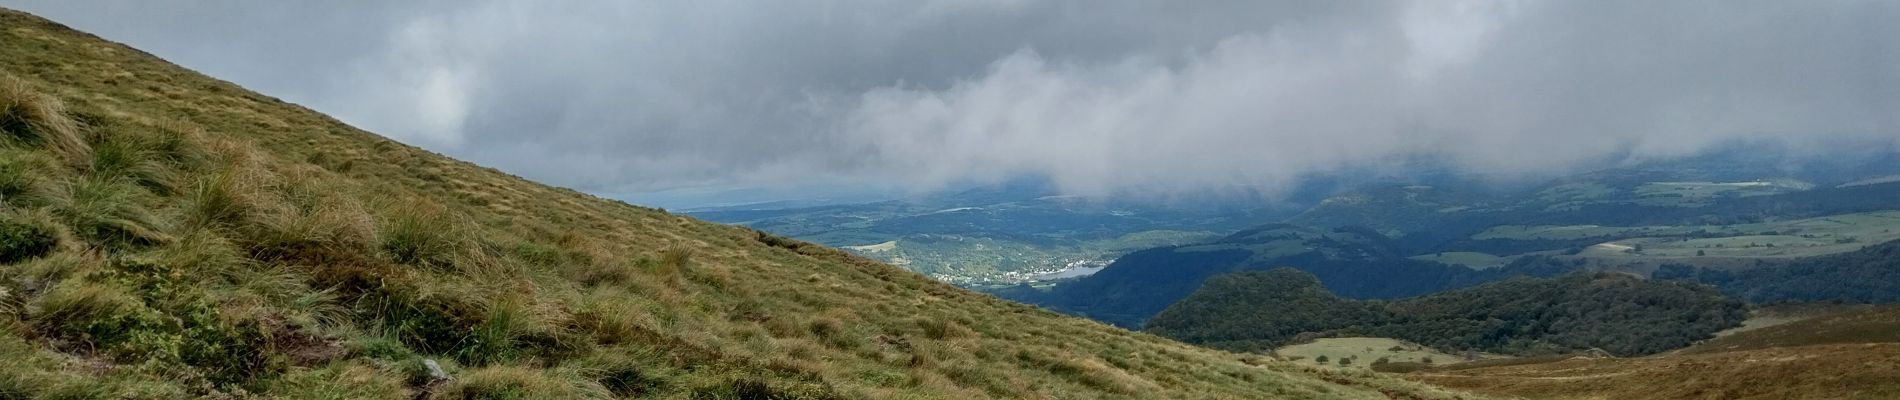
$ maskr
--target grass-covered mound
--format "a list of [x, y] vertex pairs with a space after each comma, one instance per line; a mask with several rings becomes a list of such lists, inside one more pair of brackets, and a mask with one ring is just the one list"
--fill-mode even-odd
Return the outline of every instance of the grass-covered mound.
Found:
[[1628, 275], [1611, 273], [1578, 273], [1556, 278], [1519, 278], [1395, 301], [1365, 301], [1340, 298], [1327, 291], [1312, 275], [1284, 267], [1269, 271], [1235, 273], [1211, 278], [1201, 289], [1154, 317], [1146, 328], [1149, 332], [1207, 346], [1240, 351], [1265, 351], [1311, 337], [1358, 336], [1397, 338], [1447, 350], [1471, 350], [1522, 355], [1550, 354], [1595, 349], [1623, 356], [1649, 354], [1687, 346], [1740, 323], [1747, 317], [1744, 305], [1707, 286], [1647, 280]]
[[140, 52], [24, 14], [0, 9], [0, 361], [0, 398], [607, 398], [1322, 398], [1451, 397], [1426, 386], [1374, 376], [1324, 373], [1202, 349], [990, 298], [830, 249], [549, 187], [389, 141], [312, 112], [172, 65]]

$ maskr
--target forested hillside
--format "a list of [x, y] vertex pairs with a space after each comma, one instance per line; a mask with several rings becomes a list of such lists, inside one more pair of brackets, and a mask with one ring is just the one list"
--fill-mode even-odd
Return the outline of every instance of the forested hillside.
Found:
[[1569, 272], [1570, 266], [1530, 263], [1508, 267], [1482, 270], [1406, 258], [1386, 236], [1360, 228], [1318, 229], [1285, 224], [1274, 224], [1245, 230], [1216, 241], [1196, 245], [1159, 248], [1129, 253], [1094, 275], [1058, 285], [1047, 291], [1024, 287], [998, 292], [1002, 296], [1128, 327], [1140, 326], [1147, 318], [1194, 292], [1210, 277], [1237, 271], [1256, 271], [1282, 267], [1295, 268], [1317, 277], [1325, 288], [1346, 297], [1366, 299], [1410, 297], [1522, 275], [1547, 276]]
[[1367, 336], [1402, 339], [1446, 350], [1470, 350], [1523, 355], [1546, 354], [1595, 349], [1623, 356], [1649, 354], [1682, 347], [1738, 324], [1747, 316], [1743, 304], [1701, 285], [1650, 281], [1624, 274], [1580, 273], [1551, 279], [1519, 278], [1413, 298], [1390, 301], [1343, 300], [1324, 290], [1312, 276], [1289, 268], [1270, 271], [1236, 273], [1209, 279], [1208, 284], [1151, 319], [1145, 331], [1193, 343], [1237, 351], [1262, 351], [1285, 345], [1304, 337]]
[[1738, 271], [1699, 268], [1680, 264], [1665, 265], [1653, 274], [1654, 279], [1692, 281], [1715, 285], [1731, 295], [1756, 303], [1835, 301], [1862, 303], [1900, 303], [1900, 240], [1868, 247], [1859, 251], [1833, 255], [1800, 258], [1791, 260], [1771, 260], [1759, 262], [1756, 266]]

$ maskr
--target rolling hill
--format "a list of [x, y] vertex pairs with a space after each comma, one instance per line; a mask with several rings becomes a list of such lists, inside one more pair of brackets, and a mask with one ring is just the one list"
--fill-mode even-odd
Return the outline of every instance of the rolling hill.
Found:
[[1900, 382], [1893, 379], [1900, 370], [1900, 307], [1857, 307], [1769, 327], [1731, 334], [1676, 352], [1637, 358], [1584, 357], [1473, 363], [1435, 368], [1401, 375], [1411, 379], [1507, 397], [1562, 399], [1675, 399], [1696, 398], [1719, 399], [1886, 399], [1900, 396]]
[[1742, 323], [1746, 313], [1742, 303], [1725, 297], [1707, 286], [1651, 281], [1627, 275], [1610, 273], [1580, 273], [1549, 279], [1520, 278], [1392, 301], [1366, 301], [1339, 298], [1326, 291], [1312, 275], [1286, 268], [1267, 271], [1242, 272], [1214, 277], [1190, 296], [1174, 304], [1147, 322], [1146, 331], [1192, 343], [1238, 351], [1268, 351], [1305, 338], [1362, 336], [1400, 339], [1442, 350], [1473, 351], [1519, 355], [1559, 354], [1599, 349], [1615, 356], [1650, 354], [1683, 347]]
[[1556, 275], [1570, 270], [1569, 265], [1517, 265], [1481, 270], [1407, 258], [1390, 239], [1370, 230], [1349, 228], [1322, 229], [1286, 224], [1270, 224], [1237, 232], [1221, 239], [1192, 245], [1157, 248], [1126, 254], [1098, 273], [1059, 284], [1046, 290], [1023, 286], [995, 292], [1002, 296], [1127, 327], [1138, 327], [1149, 317], [1194, 292], [1208, 278], [1227, 273], [1290, 267], [1316, 276], [1326, 289], [1345, 297], [1365, 299], [1396, 298], [1415, 296], [1522, 275]]
[[0, 391], [2, 398], [775, 398], [1470, 398], [1420, 384], [1381, 376], [1332, 374], [1208, 350], [999, 300], [825, 247], [550, 187], [391, 141], [312, 111], [174, 66], [148, 54], [20, 12], [0, 10], [0, 248]]

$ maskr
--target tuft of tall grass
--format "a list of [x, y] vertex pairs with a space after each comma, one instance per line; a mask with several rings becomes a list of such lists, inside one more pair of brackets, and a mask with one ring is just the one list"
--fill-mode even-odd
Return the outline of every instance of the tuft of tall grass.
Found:
[[92, 158], [92, 150], [82, 136], [80, 124], [68, 115], [64, 103], [52, 96], [41, 93], [22, 80], [11, 76], [0, 76], [0, 145], [49, 148], [72, 165], [84, 167]]
[[228, 230], [243, 224], [263, 206], [257, 189], [250, 180], [240, 176], [240, 172], [232, 169], [198, 177], [185, 188], [184, 198], [179, 208], [179, 220], [182, 229], [190, 231], [203, 230]]
[[[366, 258], [376, 253], [378, 241], [376, 221], [362, 205], [339, 193], [323, 194], [291, 193], [283, 198], [283, 204], [269, 208], [254, 217], [255, 221], [245, 232], [245, 237], [260, 259], [323, 264]], [[285, 179], [306, 179], [293, 177]]]
[[624, 398], [644, 398], [666, 391], [678, 378], [678, 371], [671, 367], [670, 357], [651, 348], [622, 346], [603, 349], [564, 365], [573, 368], [587, 378], [598, 383], [614, 395]]
[[525, 299], [514, 296], [504, 296], [488, 301], [480, 321], [471, 328], [460, 344], [459, 358], [475, 365], [483, 365], [511, 361], [528, 354], [532, 344], [540, 344], [560, 340], [561, 327], [556, 325], [562, 316], [559, 311], [530, 299]]
[[677, 288], [681, 286], [687, 269], [693, 256], [693, 249], [683, 244], [672, 244], [661, 251], [660, 259], [656, 262], [651, 262], [652, 270], [657, 277], [669, 287]]
[[830, 347], [842, 349], [855, 349], [861, 345], [862, 340], [851, 333], [839, 319], [827, 317], [822, 317], [808, 322], [807, 327], [808, 331], [822, 343]]
[[450, 381], [433, 394], [433, 398], [456, 399], [492, 399], [503, 400], [522, 399], [605, 399], [613, 397], [610, 391], [597, 382], [591, 381], [575, 371], [565, 370], [550, 370], [504, 365], [472, 370]]
[[91, 129], [92, 160], [89, 171], [94, 176], [126, 179], [161, 194], [171, 193], [176, 187], [178, 165], [171, 164], [172, 155], [166, 154], [166, 147], [182, 147], [186, 145], [164, 141], [162, 137], [134, 131], [130, 126], [109, 125]]
[[147, 309], [139, 297], [118, 286], [77, 280], [66, 280], [57, 284], [30, 302], [25, 309], [26, 321], [37, 331], [50, 336], [89, 343], [113, 338], [130, 332]]
[[274, 379], [268, 385], [264, 394], [272, 398], [330, 400], [378, 399], [394, 400], [415, 398], [414, 394], [407, 388], [401, 375], [359, 362], [341, 362], [320, 368], [292, 371]]
[[49, 178], [58, 174], [55, 161], [41, 153], [17, 149], [0, 148], [0, 206], [28, 207], [42, 205], [49, 194], [48, 184]]
[[721, 379], [709, 380], [693, 389], [690, 397], [700, 399], [835, 399], [848, 397], [836, 392], [831, 385], [806, 382], [786, 382], [776, 379], [770, 381], [760, 377], [741, 374], [732, 374]]
[[442, 267], [450, 265], [453, 257], [466, 248], [459, 219], [441, 206], [421, 199], [413, 199], [384, 206], [379, 236], [381, 251], [388, 260], [401, 264], [423, 267]]
[[0, 360], [7, 361], [0, 364], [0, 399], [80, 399], [109, 398], [111, 393], [93, 377], [64, 368], [57, 361], [45, 356], [42, 351], [32, 344], [12, 335], [0, 333]]
[[940, 318], [917, 318], [915, 321], [926, 337], [935, 340], [947, 340], [967, 338], [976, 336], [975, 332], [954, 321]]
[[122, 179], [110, 178], [87, 178], [66, 184], [55, 200], [52, 209], [78, 236], [93, 243], [110, 247], [124, 247], [128, 245], [146, 245], [162, 243], [168, 240], [169, 236], [157, 228], [158, 220], [146, 206], [152, 195], [143, 188]]
[[639, 339], [643, 333], [651, 331], [659, 323], [643, 308], [648, 302], [634, 296], [625, 289], [613, 286], [602, 286], [587, 290], [574, 306], [573, 318], [576, 329], [591, 336], [596, 343], [611, 345], [631, 342]]
[[668, 247], [663, 251], [660, 260], [660, 266], [664, 274], [669, 275], [677, 275], [687, 267], [693, 255], [693, 249], [683, 244], [676, 244]]

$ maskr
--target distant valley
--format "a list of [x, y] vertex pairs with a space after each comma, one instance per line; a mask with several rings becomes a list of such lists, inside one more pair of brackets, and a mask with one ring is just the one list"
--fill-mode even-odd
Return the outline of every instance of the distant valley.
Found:
[[1242, 228], [1284, 218], [1299, 210], [1289, 205], [1267, 206], [1236, 202], [1201, 204], [1152, 204], [1140, 202], [1112, 201], [1060, 195], [1045, 183], [1029, 181], [875, 203], [778, 209], [734, 207], [688, 211], [688, 215], [713, 221], [740, 224], [781, 235], [845, 249], [856, 254], [901, 266], [946, 282], [975, 287], [1038, 283], [1083, 276], [1098, 270], [1125, 253], [1150, 248], [1194, 243], [1212, 239]]

